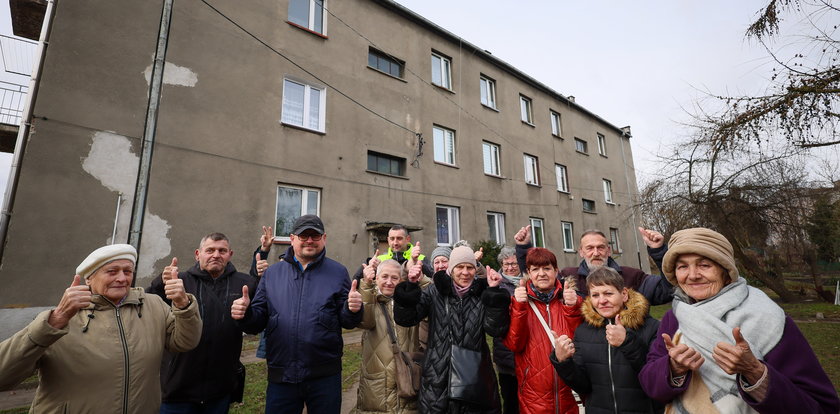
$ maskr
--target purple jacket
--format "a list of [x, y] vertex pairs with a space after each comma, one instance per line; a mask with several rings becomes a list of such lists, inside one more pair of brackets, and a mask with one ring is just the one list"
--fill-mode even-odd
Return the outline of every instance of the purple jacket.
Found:
[[[783, 336], [780, 341], [771, 351], [766, 354], [763, 361], [768, 368], [769, 386], [765, 400], [758, 403], [741, 389], [741, 398], [759, 413], [827, 413], [836, 414], [840, 409], [840, 400], [834, 387], [824, 371], [810, 346], [792, 319], [787, 315]], [[662, 339], [653, 341], [647, 357], [647, 362], [638, 376], [643, 389], [650, 397], [663, 403], [669, 403], [688, 388], [692, 373], [689, 373], [682, 387], [674, 388], [670, 386], [669, 357]], [[673, 337], [680, 324], [670, 309], [662, 318], [657, 335], [659, 339], [665, 332]], [[715, 363], [711, 359], [703, 363]]]

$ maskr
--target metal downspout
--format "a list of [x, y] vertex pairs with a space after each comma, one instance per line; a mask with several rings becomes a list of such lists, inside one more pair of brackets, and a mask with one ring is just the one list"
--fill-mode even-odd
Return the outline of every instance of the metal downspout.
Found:
[[[638, 235], [636, 228], [639, 224], [636, 220], [636, 208], [631, 198], [630, 202], [631, 216], [631, 223], [630, 230], [635, 242], [638, 262], [639, 264], [639, 268], [642, 268], [642, 264], [640, 247]], [[629, 181], [629, 177], [627, 171], [627, 162], [625, 156], [624, 143], [620, 142], [621, 153], [625, 179], [629, 197], [632, 197], [630, 190], [631, 189]], [[627, 132], [622, 132], [621, 138], [627, 137], [629, 146], [629, 140], [630, 136]]]
[[29, 93], [27, 95], [19, 129], [16, 140], [15, 149], [2, 209], [0, 216], [0, 262], [2, 262], [6, 243], [8, 229], [20, 175], [20, 167], [27, 143], [31, 124], [31, 119], [34, 111], [35, 99], [37, 95], [48, 43], [55, 11], [55, 0], [47, 0], [47, 4], [39, 38], [37, 55], [38, 59], [30, 79]]
[[155, 139], [158, 113], [160, 101], [164, 69], [172, 12], [174, 0], [164, 0], [161, 16], [157, 46], [154, 59], [153, 69], [150, 81], [149, 97], [137, 180], [131, 217], [128, 242], [139, 251], [147, 199], [151, 165]]

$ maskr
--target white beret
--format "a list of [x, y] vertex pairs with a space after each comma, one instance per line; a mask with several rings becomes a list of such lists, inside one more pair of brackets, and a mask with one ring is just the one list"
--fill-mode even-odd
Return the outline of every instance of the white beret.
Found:
[[137, 251], [131, 244], [114, 244], [98, 248], [87, 256], [76, 269], [76, 274], [79, 274], [82, 278], [87, 279], [98, 269], [107, 263], [115, 260], [124, 259], [130, 260], [134, 264], [136, 264], [137, 258]]

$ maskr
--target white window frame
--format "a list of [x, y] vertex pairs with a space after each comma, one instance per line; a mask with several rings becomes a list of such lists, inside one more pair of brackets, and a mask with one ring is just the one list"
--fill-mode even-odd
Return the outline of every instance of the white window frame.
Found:
[[[432, 80], [433, 84], [449, 90], [453, 89], [452, 88], [451, 65], [451, 59], [441, 54], [432, 51], [431, 56]], [[435, 67], [436, 65], [442, 78], [438, 80], [435, 79]]]
[[560, 114], [550, 109], [550, 113], [551, 127], [552, 135], [558, 137], [562, 137], [562, 133], [561, 118]]
[[[489, 239], [494, 241], [500, 245], [505, 245], [505, 214], [503, 213], [487, 211], [488, 225], [488, 235]], [[493, 234], [495, 233], [496, 237], [494, 239]]]
[[538, 157], [528, 154], [524, 154], [523, 159], [524, 159], [525, 177], [525, 182], [530, 185], [538, 186], [540, 185], [539, 164]]
[[481, 104], [485, 106], [493, 109], [497, 109], [496, 96], [496, 91], [495, 80], [492, 79], [484, 75], [480, 75], [480, 96]]
[[[436, 212], [435, 216], [436, 226], [436, 238], [438, 238], [437, 243], [438, 246], [451, 246], [455, 243], [460, 240], [459, 207], [443, 205], [436, 205]], [[438, 219], [438, 212], [445, 209], [447, 218], [446, 218], [448, 226], [447, 235], [449, 242], [441, 242], [438, 236], [441, 231]]]
[[482, 146], [484, 169], [484, 174], [495, 176], [501, 176], [500, 167], [500, 146], [483, 140]]
[[[315, 26], [315, 13], [317, 5], [317, 0], [308, 0], [309, 5], [308, 22], [306, 26], [303, 26], [308, 30], [326, 36], [327, 34], [327, 15], [329, 14], [327, 11], [327, 0], [321, 0], [322, 7], [321, 15], [322, 19], [321, 25], [322, 30], [318, 31]], [[292, 22], [290, 18], [289, 19], [290, 22], [296, 25], [299, 23]], [[291, 0], [289, 4], [291, 7]]]
[[603, 179], [602, 182], [603, 182], [603, 186], [605, 202], [609, 204], [614, 204], [612, 185], [611, 181], [607, 179]]
[[555, 169], [557, 184], [557, 190], [565, 193], [569, 193], [568, 174], [568, 170], [566, 166], [559, 164], [555, 164]]
[[619, 254], [622, 252], [620, 242], [620, 234], [618, 228], [609, 228], [610, 246], [612, 249], [613, 253]]
[[[306, 214], [315, 214], [320, 216], [321, 196], [321, 190], [316, 188], [307, 187], [283, 184], [277, 184], [277, 194], [275, 200], [276, 203], [275, 208], [275, 240], [282, 241], [290, 241], [288, 232], [280, 233], [281, 229], [277, 224], [280, 205], [280, 194], [281, 189], [301, 190], [301, 202], [299, 215], [292, 220], [292, 223], [299, 217]], [[309, 192], [315, 193], [317, 197], [316, 200], [317, 205], [313, 211], [309, 205]]]
[[[544, 220], [540, 218], [530, 217], [529, 219], [529, 223], [531, 226], [531, 238], [533, 247], [546, 247], [545, 234]], [[539, 229], [540, 237], [536, 236], [537, 229]], [[542, 243], [538, 243], [541, 239]]]
[[456, 142], [455, 131], [444, 127], [435, 125], [433, 128], [433, 143], [434, 161], [440, 163], [453, 166], [456, 165], [455, 160], [456, 152], [455, 148]]
[[[587, 141], [584, 140], [579, 138], [575, 138], [575, 148], [576, 152], [584, 154], [588, 154], [588, 145]], [[582, 144], [583, 150], [580, 149], [578, 145], [579, 143]]]
[[520, 94], [520, 109], [521, 121], [531, 125], [533, 125], [533, 116], [532, 99]]
[[606, 157], [607, 156], [606, 139], [604, 135], [599, 133], [597, 134], [598, 148], [599, 155]]
[[[303, 82], [288, 78], [284, 78], [281, 116], [280, 123], [318, 132], [325, 133], [326, 88], [316, 86]], [[290, 83], [304, 87], [301, 124], [296, 123], [294, 119], [290, 116], [291, 108], [287, 106], [287, 95], [289, 82]], [[311, 95], [314, 90], [319, 91], [319, 98], [317, 126], [315, 128], [311, 125], [313, 118], [311, 104]]]
[[567, 222], [563, 221], [562, 223], [561, 221], [563, 233], [564, 251], [567, 252], [575, 252], [574, 241], [573, 226], [573, 222]]

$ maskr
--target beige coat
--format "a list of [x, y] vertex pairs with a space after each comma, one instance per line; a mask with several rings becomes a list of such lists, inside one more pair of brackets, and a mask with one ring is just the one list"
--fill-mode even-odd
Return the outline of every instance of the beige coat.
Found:
[[[356, 412], [360, 414], [385, 413], [416, 413], [416, 399], [410, 400], [399, 397], [397, 393], [396, 376], [396, 368], [386, 321], [380, 303], [385, 304], [389, 318], [394, 329], [400, 349], [407, 352], [415, 352], [420, 350], [420, 325], [409, 328], [396, 325], [393, 320], [393, 300], [379, 293], [374, 285], [363, 280], [361, 290], [364, 306], [364, 316], [359, 328], [365, 330], [362, 339], [362, 358]], [[424, 287], [431, 283], [431, 280], [424, 276], [419, 285]]]
[[31, 375], [35, 369], [39, 369], [39, 384], [30, 413], [158, 413], [161, 399], [159, 373], [164, 349], [176, 352], [189, 351], [199, 343], [202, 326], [195, 297], [188, 293], [191, 304], [184, 310], [171, 307], [156, 295], [146, 295], [142, 288], [132, 288], [122, 304], [116, 307], [100, 295], [94, 295], [92, 305], [76, 314], [64, 329], [55, 329], [47, 323], [51, 311], [42, 312], [25, 328], [0, 344], [0, 389], [10, 388]]

